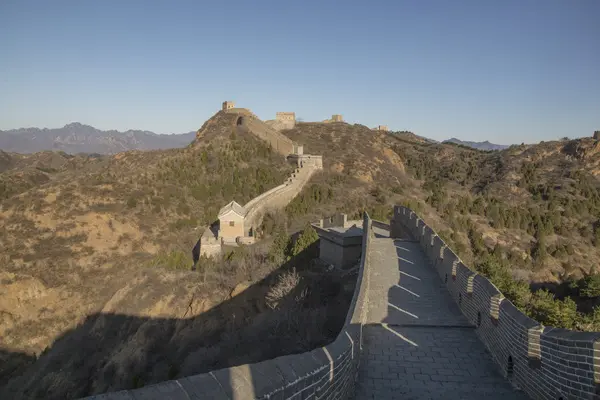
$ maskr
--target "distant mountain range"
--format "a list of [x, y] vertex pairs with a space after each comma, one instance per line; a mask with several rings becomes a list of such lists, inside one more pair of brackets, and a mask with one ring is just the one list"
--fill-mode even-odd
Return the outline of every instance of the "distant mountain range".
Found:
[[502, 145], [490, 143], [489, 141], [480, 142], [464, 141], [460, 140], [456, 138], [453, 138], [443, 141], [443, 143], [453, 143], [481, 150], [501, 150], [505, 149], [509, 147], [508, 145]]
[[153, 150], [185, 147], [194, 140], [195, 132], [180, 134], [161, 135], [149, 131], [131, 130], [120, 132], [115, 130], [103, 131], [90, 126], [79, 123], [72, 123], [60, 128], [54, 129], [24, 128], [4, 131], [0, 131], [0, 149], [8, 152], [25, 153], [33, 153], [46, 150], [52, 150], [63, 151], [70, 154], [83, 153], [113, 154], [124, 151], [133, 150]]

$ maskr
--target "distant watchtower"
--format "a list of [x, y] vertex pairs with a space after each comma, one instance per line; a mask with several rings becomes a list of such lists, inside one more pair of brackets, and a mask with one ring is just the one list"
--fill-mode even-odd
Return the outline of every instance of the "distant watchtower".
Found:
[[296, 119], [295, 114], [295, 112], [276, 112], [276, 120], [278, 121], [287, 122], [291, 122], [295, 123]]
[[232, 101], [224, 101], [222, 104], [222, 110], [226, 110], [231, 109], [235, 107], [235, 103]]
[[387, 131], [389, 130], [387, 126], [383, 125], [378, 125], [376, 129], [376, 130], [381, 131]]
[[600, 131], [595, 131], [593, 137], [596, 140], [600, 140]]
[[343, 122], [343, 118], [342, 115], [336, 114], [332, 115], [332, 119], [331, 117], [332, 122]]

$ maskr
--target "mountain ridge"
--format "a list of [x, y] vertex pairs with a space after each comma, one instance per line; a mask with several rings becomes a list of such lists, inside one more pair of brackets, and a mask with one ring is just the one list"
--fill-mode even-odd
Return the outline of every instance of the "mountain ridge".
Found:
[[0, 130], [0, 149], [9, 152], [29, 154], [49, 150], [57, 150], [72, 154], [83, 153], [113, 154], [130, 150], [155, 150], [185, 147], [194, 140], [195, 131], [181, 134], [157, 134], [151, 131], [130, 129], [122, 132], [117, 130], [101, 130], [89, 125], [78, 122], [72, 122], [60, 128], [41, 128], [33, 127], [8, 130]]
[[487, 140], [481, 142], [469, 141], [464, 141], [453, 137], [449, 139], [443, 141], [442, 143], [452, 143], [486, 151], [491, 150], [503, 150], [511, 146], [507, 145], [496, 144], [492, 143]]

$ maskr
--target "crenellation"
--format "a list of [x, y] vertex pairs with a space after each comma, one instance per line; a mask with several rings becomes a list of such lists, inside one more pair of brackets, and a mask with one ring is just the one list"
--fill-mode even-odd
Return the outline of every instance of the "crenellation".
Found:
[[[470, 270], [448, 247], [442, 252], [435, 243], [432, 264], [464, 315], [476, 328], [476, 334], [485, 345], [504, 376], [534, 399], [556, 399], [560, 397], [578, 399], [597, 398], [600, 387], [600, 332], [581, 332], [545, 327], [518, 310], [498, 289], [490, 280]], [[430, 241], [432, 233], [419, 223], [420, 219], [412, 210], [396, 206], [390, 226], [400, 223], [411, 230], [421, 244], [425, 254], [430, 254]], [[457, 277], [454, 279], [445, 279], [446, 276]]]

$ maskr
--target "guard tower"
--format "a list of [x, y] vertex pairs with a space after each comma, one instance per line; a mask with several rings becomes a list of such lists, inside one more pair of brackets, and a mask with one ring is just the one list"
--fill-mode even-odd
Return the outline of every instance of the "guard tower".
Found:
[[226, 110], [231, 109], [235, 107], [235, 103], [232, 101], [224, 101], [222, 104], [222, 110]]

